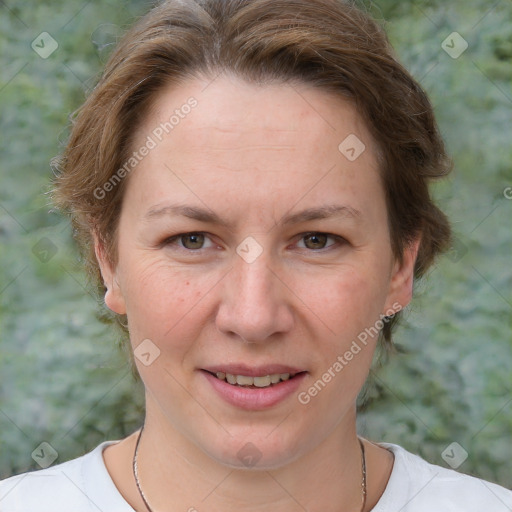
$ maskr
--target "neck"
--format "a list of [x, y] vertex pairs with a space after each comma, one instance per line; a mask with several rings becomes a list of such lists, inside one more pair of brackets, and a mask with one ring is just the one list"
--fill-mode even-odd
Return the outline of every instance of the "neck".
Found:
[[362, 489], [361, 452], [355, 429], [355, 412], [351, 411], [321, 443], [303, 455], [283, 465], [262, 469], [229, 467], [205, 453], [178, 431], [170, 427], [168, 422], [148, 408], [145, 425], [138, 449], [139, 482], [153, 511], [168, 510], [167, 503], [173, 503], [173, 510], [207, 510], [228, 512], [242, 508], [250, 512], [271, 509], [276, 512], [288, 512], [299, 508], [325, 510], [342, 510], [360, 512], [362, 499]]

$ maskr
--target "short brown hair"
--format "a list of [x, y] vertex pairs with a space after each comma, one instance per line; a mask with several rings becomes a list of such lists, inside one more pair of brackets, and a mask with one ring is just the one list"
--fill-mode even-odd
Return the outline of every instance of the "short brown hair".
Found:
[[[404, 248], [421, 233], [422, 237], [415, 268], [415, 278], [422, 276], [437, 254], [449, 246], [450, 228], [446, 217], [431, 200], [428, 185], [431, 180], [445, 176], [451, 168], [434, 116], [432, 107], [424, 91], [396, 59], [383, 29], [363, 11], [351, 4], [335, 0], [166, 0], [143, 17], [125, 34], [110, 58], [100, 81], [74, 116], [71, 134], [65, 150], [57, 162], [57, 174], [54, 191], [55, 203], [71, 215], [75, 234], [99, 290], [105, 292], [94, 253], [92, 233], [100, 238], [112, 265], [117, 261], [116, 234], [126, 180], [121, 180], [106, 197], [99, 198], [95, 192], [111, 179], [129, 158], [133, 134], [140, 125], [157, 94], [166, 86], [199, 75], [215, 78], [220, 72], [228, 72], [254, 83], [299, 82], [336, 94], [353, 103], [377, 144], [386, 199], [392, 248], [396, 257], [401, 258]], [[382, 329], [383, 338], [389, 342], [396, 315]]]

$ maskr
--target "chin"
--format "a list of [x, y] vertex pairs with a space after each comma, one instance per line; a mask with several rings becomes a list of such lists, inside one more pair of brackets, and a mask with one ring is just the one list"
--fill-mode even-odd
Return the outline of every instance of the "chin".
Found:
[[281, 430], [276, 436], [268, 434], [270, 430], [266, 428], [259, 432], [253, 429], [251, 433], [246, 433], [230, 436], [224, 432], [222, 441], [217, 435], [216, 441], [203, 449], [208, 455], [218, 463], [233, 469], [271, 470], [277, 469], [290, 463], [300, 457], [305, 450], [305, 443], [288, 440]]

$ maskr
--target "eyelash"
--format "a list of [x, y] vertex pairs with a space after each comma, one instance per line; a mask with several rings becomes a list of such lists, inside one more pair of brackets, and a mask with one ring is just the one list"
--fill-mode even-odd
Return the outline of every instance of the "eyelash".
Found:
[[[308, 236], [315, 235], [326, 235], [330, 239], [334, 240], [336, 242], [319, 249], [309, 249], [308, 252], [317, 253], [325, 251], [336, 245], [342, 245], [347, 243], [346, 239], [340, 236], [329, 233], [316, 231], [310, 231], [297, 235], [299, 241], [301, 241]], [[174, 245], [183, 237], [190, 235], [203, 235], [213, 243], [207, 232], [201, 232], [195, 231], [191, 232], [182, 233], [170, 237], [165, 240], [162, 245], [165, 246]], [[183, 250], [190, 253], [199, 253], [208, 248], [190, 249], [182, 246], [178, 246], [179, 250]], [[303, 249], [308, 249], [305, 246]]]

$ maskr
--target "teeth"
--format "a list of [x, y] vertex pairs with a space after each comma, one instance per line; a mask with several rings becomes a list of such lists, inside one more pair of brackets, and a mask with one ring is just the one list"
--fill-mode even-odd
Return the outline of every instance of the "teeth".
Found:
[[255, 386], [258, 387], [265, 387], [270, 386], [271, 382], [271, 377], [272, 376], [269, 375], [262, 377], [254, 377], [253, 380]]
[[237, 375], [236, 378], [236, 382], [237, 384], [242, 386], [247, 385], [253, 385], [254, 383], [254, 379], [251, 377], [247, 376]]
[[277, 374], [255, 377], [240, 375], [234, 375], [222, 372], [216, 372], [216, 377], [221, 380], [227, 380], [228, 384], [243, 386], [254, 386], [260, 388], [268, 387], [273, 384], [276, 384], [282, 381], [290, 380], [290, 373]]

